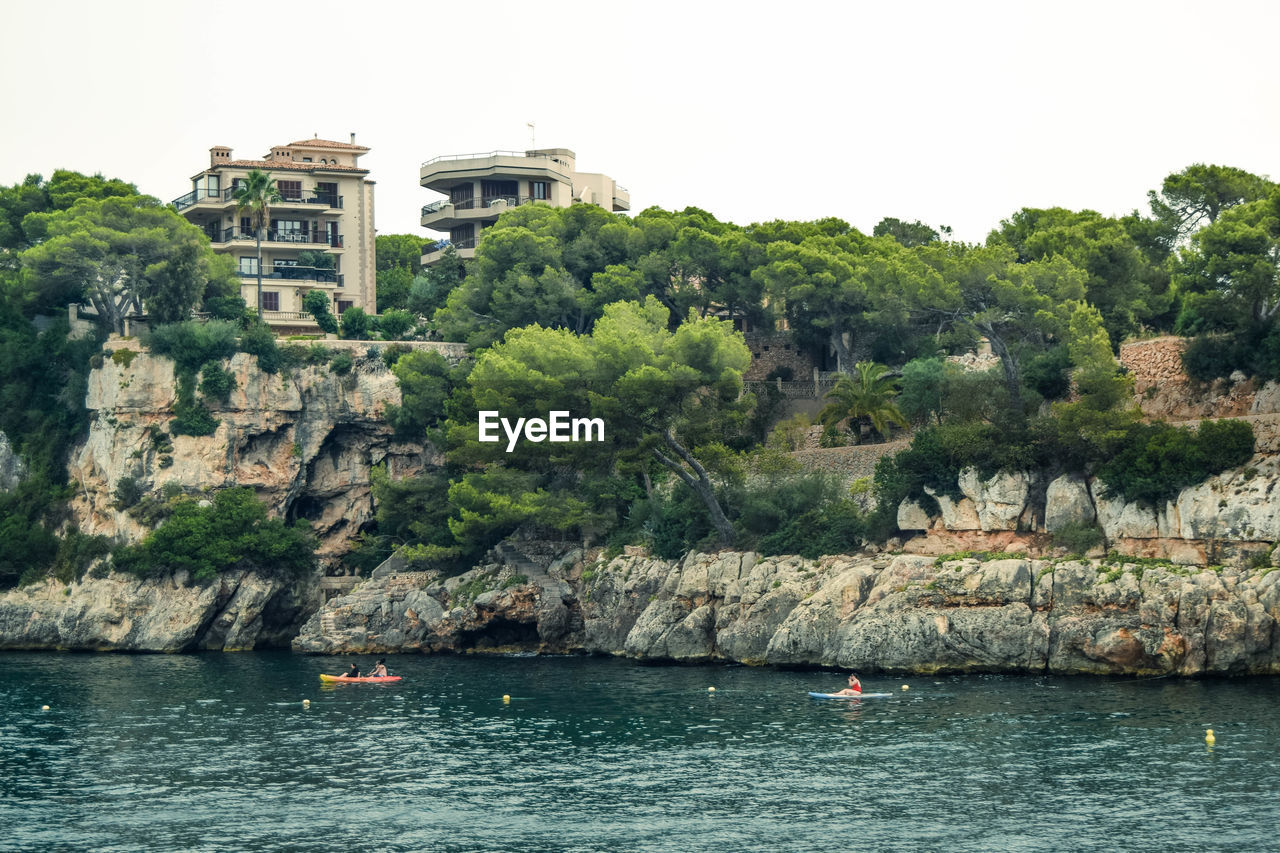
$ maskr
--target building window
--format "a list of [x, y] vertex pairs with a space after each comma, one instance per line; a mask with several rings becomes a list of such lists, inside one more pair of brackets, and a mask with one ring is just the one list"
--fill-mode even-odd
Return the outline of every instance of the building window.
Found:
[[276, 183], [281, 196], [286, 200], [300, 200], [302, 193], [301, 187], [302, 185], [301, 181], [290, 181], [278, 180]]
[[258, 261], [257, 257], [247, 256], [243, 256], [239, 258], [239, 272], [243, 275], [252, 275], [256, 276], [258, 272]]
[[220, 179], [218, 175], [209, 175], [207, 178], [207, 185], [208, 195], [211, 197], [217, 197], [220, 193]]
[[273, 291], [262, 291], [262, 306], [263, 310], [276, 311], [280, 311], [279, 292]]
[[311, 157], [302, 157], [302, 162], [304, 162], [308, 163], [313, 162]]
[[474, 223], [470, 223], [450, 229], [450, 240], [456, 248], [474, 248], [475, 244], [475, 228]]
[[513, 198], [518, 194], [517, 181], [481, 181], [482, 203], [487, 204], [499, 198]]
[[316, 186], [315, 193], [316, 197], [329, 207], [337, 207], [338, 189], [337, 183], [333, 182], [318, 182]]
[[336, 312], [339, 317], [347, 310], [353, 307], [353, 301], [341, 300], [336, 300]]
[[308, 242], [305, 223], [299, 220], [273, 220], [272, 226], [277, 241], [284, 242]]
[[474, 188], [472, 184], [468, 183], [451, 188], [450, 193], [450, 202], [457, 207], [470, 207], [474, 197]]
[[539, 181], [532, 181], [530, 184], [530, 197], [535, 200], [549, 200], [550, 196], [549, 187], [549, 182]]

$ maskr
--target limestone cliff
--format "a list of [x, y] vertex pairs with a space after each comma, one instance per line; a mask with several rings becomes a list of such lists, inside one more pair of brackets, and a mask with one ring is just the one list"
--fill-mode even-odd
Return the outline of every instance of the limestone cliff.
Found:
[[0, 430], [0, 491], [7, 491], [15, 488], [25, 475], [26, 471], [24, 462], [14, 453], [7, 435]]
[[178, 652], [209, 650], [231, 651], [285, 645], [297, 632], [300, 621], [315, 609], [314, 580], [289, 580], [260, 571], [240, 570], [224, 573], [214, 584], [188, 585], [184, 576], [148, 580], [117, 574], [90, 577], [67, 586], [52, 580], [0, 594], [0, 649], [54, 649], [87, 651]]
[[173, 361], [141, 351], [129, 359], [108, 359], [90, 374], [87, 404], [92, 419], [88, 439], [72, 453], [68, 477], [78, 488], [71, 506], [82, 531], [136, 542], [149, 529], [117, 504], [116, 489], [124, 478], [132, 478], [151, 495], [171, 483], [190, 493], [248, 484], [280, 518], [308, 520], [321, 543], [320, 556], [327, 563], [350, 548], [349, 540], [372, 515], [369, 472], [373, 465], [386, 464], [393, 478], [413, 474], [431, 459], [422, 446], [397, 442], [382, 414], [387, 405], [401, 402], [396, 378], [378, 358], [365, 357], [362, 352], [350, 374], [340, 376], [319, 365], [271, 375], [259, 370], [256, 357], [238, 353], [228, 363], [236, 385], [226, 402], [206, 401], [220, 423], [212, 436], [168, 436], [176, 394]]
[[493, 650], [607, 654], [675, 662], [736, 661], [755, 664], [835, 666], [892, 672], [1026, 672], [1195, 675], [1280, 673], [1280, 571], [1205, 570], [1082, 561], [939, 559], [921, 555], [763, 558], [751, 553], [728, 552], [716, 555], [692, 554], [677, 562], [626, 556], [585, 568], [581, 562], [517, 584], [509, 570], [491, 564], [442, 585], [429, 575], [403, 574], [370, 580], [313, 616], [294, 643], [295, 650], [314, 653]]

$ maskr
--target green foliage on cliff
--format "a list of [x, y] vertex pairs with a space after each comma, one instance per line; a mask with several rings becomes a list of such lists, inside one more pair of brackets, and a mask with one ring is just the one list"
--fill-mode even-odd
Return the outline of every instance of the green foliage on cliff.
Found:
[[174, 571], [188, 571], [194, 581], [205, 582], [215, 579], [219, 573], [243, 564], [265, 570], [300, 575], [314, 568], [315, 540], [303, 525], [290, 526], [277, 519], [268, 519], [266, 508], [248, 486], [220, 491], [207, 507], [192, 498], [176, 501], [168, 519], [136, 546], [122, 547], [115, 552], [113, 560], [116, 569], [151, 578]]
[[1195, 432], [1161, 423], [1137, 424], [1118, 442], [1109, 458], [1099, 464], [1097, 473], [1110, 490], [1130, 501], [1138, 501], [1156, 507], [1175, 498], [1182, 489], [1198, 484], [1212, 475], [1247, 462], [1254, 452], [1254, 432], [1247, 422], [1235, 420], [1205, 421]]

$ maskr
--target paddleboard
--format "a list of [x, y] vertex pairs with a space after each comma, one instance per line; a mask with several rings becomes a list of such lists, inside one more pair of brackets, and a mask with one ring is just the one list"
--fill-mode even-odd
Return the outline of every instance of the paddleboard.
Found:
[[866, 693], [847, 695], [849, 694], [832, 694], [815, 692], [809, 691], [808, 696], [821, 699], [842, 699], [849, 700], [871, 698], [883, 698], [895, 695], [891, 693]]
[[320, 680], [324, 682], [377, 682], [381, 683], [401, 681], [402, 676], [391, 676], [373, 677], [363, 676], [354, 678], [347, 676], [337, 676], [325, 674], [320, 674]]

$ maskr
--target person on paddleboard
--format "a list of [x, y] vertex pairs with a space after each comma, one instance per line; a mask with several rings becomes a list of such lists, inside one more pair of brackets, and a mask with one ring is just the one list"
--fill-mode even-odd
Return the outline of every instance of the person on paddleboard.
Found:
[[848, 687], [832, 695], [858, 695], [862, 693], [862, 688], [859, 680], [855, 674], [851, 673], [848, 678]]
[[385, 665], [385, 659], [379, 659], [370, 673], [370, 677], [388, 677], [389, 673]]

